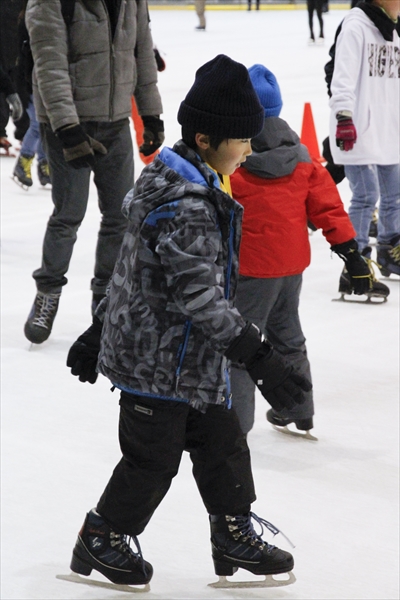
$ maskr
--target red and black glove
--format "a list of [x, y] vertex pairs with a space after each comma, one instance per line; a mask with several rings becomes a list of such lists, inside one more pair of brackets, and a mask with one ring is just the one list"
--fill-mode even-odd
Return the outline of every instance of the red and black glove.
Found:
[[338, 113], [336, 116], [337, 120], [336, 137], [336, 144], [341, 150], [346, 151], [352, 150], [357, 139], [357, 134], [355, 126], [351, 117], [347, 115]]
[[93, 167], [95, 161], [94, 157], [96, 153], [104, 155], [108, 153], [105, 146], [85, 133], [81, 125], [77, 124], [71, 126], [67, 126], [56, 131], [56, 133], [62, 144], [64, 157], [68, 164], [77, 169], [91, 167]]

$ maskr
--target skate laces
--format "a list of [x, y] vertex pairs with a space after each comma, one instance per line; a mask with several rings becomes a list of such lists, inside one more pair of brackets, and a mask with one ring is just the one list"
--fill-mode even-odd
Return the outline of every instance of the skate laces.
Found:
[[[124, 534], [115, 533], [112, 529], [110, 532], [110, 544], [112, 548], [115, 548], [119, 551], [132, 557], [137, 561], [140, 562], [144, 575], [147, 575], [147, 572], [139, 541], [136, 536], [128, 536]], [[132, 540], [136, 546], [137, 552], [134, 552], [130, 545]]]
[[30, 178], [31, 178], [31, 168], [33, 161], [33, 157], [26, 157], [21, 155], [19, 158], [22, 167], [26, 176]]
[[50, 175], [49, 165], [47, 161], [43, 160], [39, 162], [39, 165], [38, 165], [41, 172], [41, 173], [47, 177], [51, 176]]
[[395, 262], [400, 263], [400, 244], [399, 244], [395, 246], [390, 250], [389, 251], [389, 255], [393, 258]]
[[[228, 525], [229, 530], [232, 532], [234, 539], [238, 539], [239, 537], [243, 537], [243, 541], [250, 539], [252, 545], [259, 543], [272, 549], [276, 547], [262, 540], [265, 526], [274, 536], [279, 533], [284, 537], [293, 548], [295, 547], [288, 537], [280, 530], [276, 526], [252, 512], [245, 515], [238, 515], [234, 517], [230, 517], [231, 522], [236, 522], [236, 525]], [[257, 534], [252, 524], [251, 519], [257, 522], [261, 528], [261, 532]]]
[[55, 315], [58, 305], [60, 294], [49, 294], [37, 293], [37, 304], [38, 314], [34, 317], [32, 321], [32, 325], [48, 329], [51, 325]]

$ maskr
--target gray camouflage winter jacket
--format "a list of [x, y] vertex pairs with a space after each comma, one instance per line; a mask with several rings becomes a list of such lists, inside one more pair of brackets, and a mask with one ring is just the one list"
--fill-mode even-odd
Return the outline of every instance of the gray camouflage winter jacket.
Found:
[[134, 94], [140, 115], [160, 115], [162, 111], [161, 99], [157, 88], [157, 70], [155, 61], [146, 0], [121, 0], [114, 36], [104, 0], [75, 0], [73, 19], [67, 30], [62, 14], [60, 0], [29, 0], [26, 13], [26, 20], [34, 62], [33, 83], [34, 99], [38, 120], [42, 122], [50, 122], [53, 131], [67, 125], [87, 121], [113, 122], [131, 116], [131, 98]]
[[110, 284], [108, 297], [100, 308], [108, 304], [105, 314], [98, 370], [117, 387], [135, 394], [185, 402], [202, 411], [210, 403], [230, 405], [228, 362], [223, 353], [244, 328], [245, 322], [233, 305], [237, 279], [242, 207], [219, 188], [219, 179], [193, 151], [180, 141], [172, 149], [164, 148], [158, 158], [144, 169], [133, 190], [125, 199], [123, 210], [129, 223]]

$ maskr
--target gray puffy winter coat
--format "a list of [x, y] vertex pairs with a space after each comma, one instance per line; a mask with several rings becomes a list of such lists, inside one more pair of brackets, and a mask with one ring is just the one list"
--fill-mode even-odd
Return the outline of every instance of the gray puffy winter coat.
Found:
[[104, 323], [98, 370], [119, 388], [137, 394], [186, 402], [202, 411], [209, 402], [230, 405], [229, 372], [224, 352], [245, 326], [245, 322], [233, 305], [237, 279], [242, 207], [220, 188], [218, 177], [181, 140], [172, 149], [164, 148], [159, 157], [143, 170], [133, 192], [127, 195], [123, 208], [129, 223], [111, 281]]
[[76, 0], [72, 22], [68, 29], [62, 16], [60, 0], [29, 0], [26, 13], [26, 20], [34, 60], [33, 87], [35, 105], [39, 122], [49, 122], [54, 131], [63, 126], [84, 121], [115, 121], [131, 116], [131, 95], [135, 96], [140, 115], [160, 115], [162, 111], [161, 99], [157, 88], [157, 70], [155, 61], [146, 0], [121, 0], [114, 35], [109, 16], [104, 0]]

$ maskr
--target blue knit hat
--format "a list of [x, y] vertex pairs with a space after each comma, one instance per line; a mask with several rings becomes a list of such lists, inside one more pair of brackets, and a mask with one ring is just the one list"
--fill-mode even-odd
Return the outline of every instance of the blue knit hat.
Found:
[[265, 117], [278, 117], [282, 108], [282, 99], [278, 82], [274, 74], [261, 64], [256, 64], [249, 68], [249, 73], [250, 79], [262, 105], [264, 108]]

